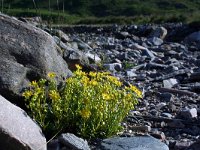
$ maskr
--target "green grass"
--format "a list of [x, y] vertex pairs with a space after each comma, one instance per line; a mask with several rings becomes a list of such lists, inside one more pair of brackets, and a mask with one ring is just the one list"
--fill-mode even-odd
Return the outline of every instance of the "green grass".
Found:
[[26, 16], [24, 17], [41, 16], [45, 20], [49, 22], [61, 24], [110, 24], [114, 23], [123, 24], [129, 24], [136, 23], [134, 24], [149, 23], [177, 22], [183, 22], [187, 23], [200, 21], [200, 0], [137, 0], [72, 0], [64, 1], [65, 6], [64, 13], [62, 12], [63, 6], [63, 1], [59, 0], [59, 11], [56, 4], [56, 0], [51, 0], [51, 6], [50, 4], [51, 11], [48, 11], [49, 7], [49, 1], [36, 1], [37, 11], [34, 7], [32, 0], [12, 0], [11, 2], [5, 1], [4, 8], [3, 12], [15, 16]]

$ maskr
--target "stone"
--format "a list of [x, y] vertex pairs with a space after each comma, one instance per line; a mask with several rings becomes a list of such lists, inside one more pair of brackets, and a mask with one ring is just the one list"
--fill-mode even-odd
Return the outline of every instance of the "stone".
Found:
[[47, 145], [47, 149], [50, 150], [60, 150], [60, 146], [61, 147], [58, 139], [54, 139], [50, 141]]
[[171, 88], [178, 84], [178, 83], [177, 79], [173, 78], [169, 78], [171, 79], [163, 80], [164, 89], [165, 88]]
[[103, 67], [104, 67], [110, 71], [112, 72], [119, 71], [122, 69], [122, 64], [120, 63], [114, 63], [110, 64], [104, 64]]
[[142, 132], [147, 133], [151, 131], [151, 127], [149, 126], [129, 126], [129, 130], [130, 129], [133, 131], [138, 132]]
[[164, 102], [160, 102], [162, 103], [158, 103], [156, 106], [156, 109], [159, 110], [166, 106], [167, 104]]
[[73, 41], [77, 43], [78, 47], [78, 49], [86, 51], [88, 50], [92, 50], [92, 49], [88, 44], [77, 38], [76, 37]]
[[65, 61], [66, 61], [68, 65], [70, 70], [75, 70], [76, 68], [75, 69], [75, 64], [80, 64], [78, 65], [85, 66], [83, 65], [87, 66], [89, 64], [89, 60], [83, 52], [69, 47], [69, 48], [64, 50], [63, 57]]
[[181, 116], [186, 119], [196, 118], [197, 116], [197, 109], [196, 108], [188, 109], [190, 108], [185, 108], [181, 110], [180, 113]]
[[62, 39], [60, 40], [65, 43], [70, 41], [70, 40], [69, 36], [62, 31], [57, 29], [56, 29], [53, 31], [56, 36], [60, 38], [58, 39]]
[[149, 38], [148, 41], [149, 42], [153, 44], [154, 45], [158, 46], [162, 44], [163, 42], [163, 40], [157, 37], [151, 37], [153, 38]]
[[136, 77], [138, 75], [135, 73], [135, 69], [131, 69], [126, 71], [126, 75], [129, 77]]
[[[180, 141], [176, 142], [176, 143], [174, 147], [175, 150], [184, 150], [188, 148], [190, 146], [192, 142], [190, 141]], [[190, 150], [192, 150], [191, 148]]]
[[136, 43], [132, 43], [134, 44], [131, 44], [131, 48], [136, 49], [142, 50], [146, 50], [147, 48]]
[[77, 150], [90, 150], [90, 148], [87, 141], [82, 139], [83, 138], [80, 138], [74, 135], [75, 134], [68, 133], [65, 133], [61, 134], [59, 138], [58, 138], [60, 143], [61, 143], [66, 147], [70, 149]]
[[150, 135], [157, 139], [162, 140], [160, 141], [165, 141], [166, 139], [166, 137], [164, 133], [162, 132], [157, 132], [155, 133], [151, 133]]
[[192, 33], [184, 39], [186, 42], [190, 43], [195, 42], [199, 43], [200, 41], [200, 31]]
[[61, 55], [57, 51], [58, 47], [51, 36], [47, 33], [40, 29], [29, 25], [25, 23], [2, 14], [0, 14], [0, 66], [0, 94], [6, 98], [6, 99], [11, 100], [16, 103], [21, 103], [18, 99], [23, 88], [24, 88], [28, 85], [30, 81], [40, 79], [38, 78], [45, 77], [50, 72], [55, 72], [60, 80], [64, 77], [68, 77], [72, 75], [71, 71], [68, 69], [67, 64], [63, 59]]
[[167, 92], [163, 92], [165, 93], [162, 93], [159, 95], [161, 100], [166, 101], [164, 102], [169, 102], [173, 100], [174, 97], [173, 94]]
[[3, 150], [25, 150], [29, 149], [34, 150], [46, 150], [46, 140], [39, 126], [27, 115], [25, 111], [18, 107], [12, 104], [3, 97], [0, 94], [0, 149]]
[[184, 150], [199, 150], [200, 144], [200, 140], [197, 140], [196, 142], [189, 144], [191, 145]]
[[88, 52], [86, 53], [85, 54], [85, 55], [89, 60], [91, 63], [95, 62], [96, 63], [100, 63], [101, 62], [101, 58], [96, 54], [93, 54], [89, 52]]
[[173, 115], [169, 113], [165, 113], [165, 112], [161, 114], [161, 116], [166, 117], [171, 119], [173, 116]]
[[162, 40], [166, 37], [167, 33], [167, 29], [166, 29], [163, 27], [159, 27], [155, 28], [150, 34], [149, 37], [156, 37], [162, 39]]
[[154, 56], [153, 52], [149, 51], [151, 50], [145, 49], [142, 51], [142, 54], [150, 58], [151, 60], [151, 61], [155, 59], [155, 54]]
[[178, 128], [184, 128], [186, 126], [179, 120], [172, 120], [171, 122], [167, 123], [168, 127], [175, 128], [175, 129]]
[[115, 137], [107, 139], [105, 139], [101, 142], [99, 147], [95, 148], [98, 150], [134, 150], [132, 149], [137, 150], [169, 150], [168, 146], [156, 139], [150, 136], [134, 136], [132, 137]]

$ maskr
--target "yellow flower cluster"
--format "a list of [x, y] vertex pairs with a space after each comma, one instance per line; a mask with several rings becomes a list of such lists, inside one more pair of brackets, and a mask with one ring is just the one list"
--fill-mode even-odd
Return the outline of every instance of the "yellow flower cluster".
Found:
[[61, 98], [59, 93], [55, 90], [51, 90], [49, 93], [49, 97], [53, 100], [59, 100]]
[[104, 100], [110, 100], [111, 98], [112, 97], [108, 94], [104, 93], [102, 93], [102, 96]]
[[26, 99], [31, 97], [33, 95], [32, 91], [28, 90], [24, 92], [23, 92], [22, 96], [26, 98]]
[[46, 75], [50, 78], [55, 78], [56, 74], [54, 72], [50, 72]]
[[84, 109], [80, 111], [80, 114], [83, 119], [87, 119], [91, 116], [91, 112], [89, 110], [85, 109]]
[[37, 87], [38, 85], [38, 83], [36, 81], [32, 81], [30, 84], [30, 86]]
[[104, 137], [111, 136], [115, 134], [119, 131], [120, 123], [126, 116], [129, 111], [132, 110], [137, 103], [137, 98], [142, 97], [142, 93], [136, 86], [130, 85], [129, 87], [125, 87], [119, 79], [113, 76], [107, 72], [91, 72], [87, 73], [82, 71], [82, 66], [76, 65], [77, 69], [72, 77], [66, 79], [66, 82], [62, 84], [58, 88], [58, 85], [55, 79], [56, 74], [52, 72], [48, 73], [48, 80], [44, 79], [41, 79], [37, 82], [33, 80], [30, 84], [30, 89], [24, 92], [23, 95], [27, 101], [28, 105], [28, 108], [32, 111], [32, 115], [35, 120], [37, 120], [42, 127], [48, 129], [53, 127], [56, 133], [62, 128], [68, 128], [73, 126], [78, 133], [83, 137], [88, 138]]
[[140, 98], [142, 98], [142, 93], [136, 86], [130, 85], [130, 90], [131, 90], [136, 93], [136, 95]]

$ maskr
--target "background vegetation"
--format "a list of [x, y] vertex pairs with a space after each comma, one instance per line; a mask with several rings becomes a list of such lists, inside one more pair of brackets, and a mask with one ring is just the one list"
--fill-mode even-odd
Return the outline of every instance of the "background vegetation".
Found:
[[18, 16], [37, 16], [39, 15], [43, 17], [43, 19], [47, 19], [51, 18], [54, 23], [84, 24], [85, 23], [90, 24], [99, 23], [97, 24], [106, 23], [118, 23], [122, 24], [129, 23], [148, 23], [177, 22], [191, 22], [200, 20], [200, 0], [5, 0], [1, 0], [1, 11], [11, 15]]

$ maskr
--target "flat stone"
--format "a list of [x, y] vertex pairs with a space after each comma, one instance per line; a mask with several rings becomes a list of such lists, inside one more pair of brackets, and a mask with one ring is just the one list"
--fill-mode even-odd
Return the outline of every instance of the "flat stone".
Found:
[[160, 141], [150, 136], [136, 136], [132, 137], [117, 137], [106, 139], [105, 139], [101, 142], [100, 147], [97, 148], [97, 150], [169, 150], [168, 146]]
[[177, 79], [173, 78], [171, 78], [167, 80], [163, 80], [164, 89], [165, 88], [171, 88], [175, 86], [177, 83], [178, 85], [178, 83]]
[[151, 37], [153, 38], [149, 38], [148, 41], [154, 45], [158, 46], [162, 44], [163, 42], [163, 40], [157, 37]]
[[83, 139], [78, 137], [73, 134], [69, 133], [65, 133], [63, 134], [58, 138], [60, 143], [61, 143], [67, 147], [67, 148], [75, 150], [90, 150], [88, 143], [85, 139], [84, 141]]
[[[177, 143], [176, 141], [175, 148], [177, 150], [184, 150], [190, 146], [192, 142], [190, 141], [178, 141]], [[189, 150], [194, 150], [192, 149], [191, 149]]]

